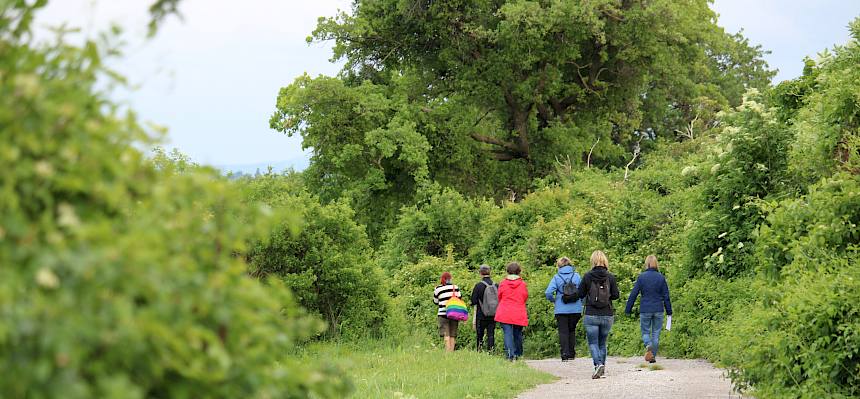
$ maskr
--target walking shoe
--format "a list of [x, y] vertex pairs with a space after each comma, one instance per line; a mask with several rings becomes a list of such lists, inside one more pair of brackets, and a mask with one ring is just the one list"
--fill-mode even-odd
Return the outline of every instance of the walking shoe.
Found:
[[600, 377], [599, 373], [598, 375], [598, 370], [599, 366], [595, 366], [594, 369], [592, 376], [592, 379], [599, 379]]
[[646, 348], [646, 352], [644, 357], [647, 362], [652, 363], [654, 362], [655, 357], [653, 353], [651, 345], [647, 345]]
[[654, 356], [652, 360], [648, 361], [650, 363], [656, 363], [656, 356]]
[[596, 377], [593, 376], [592, 378], [599, 378], [603, 376], [604, 374], [605, 369], [605, 365], [602, 364], [598, 366], [595, 372], [596, 376]]

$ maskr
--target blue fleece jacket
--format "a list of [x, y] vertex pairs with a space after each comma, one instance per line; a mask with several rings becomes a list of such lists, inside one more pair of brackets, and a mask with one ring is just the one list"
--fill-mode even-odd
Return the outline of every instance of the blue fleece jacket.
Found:
[[572, 266], [563, 266], [559, 271], [551, 280], [545, 292], [546, 298], [555, 304], [555, 314], [567, 314], [582, 313], [582, 300], [578, 298], [575, 302], [564, 303], [562, 299], [563, 293], [563, 287], [566, 281], [572, 281], [577, 289], [581, 281], [580, 275], [576, 272]]
[[668, 286], [664, 277], [660, 272], [655, 269], [650, 268], [639, 275], [626, 303], [625, 313], [631, 313], [637, 296], [641, 293], [640, 309], [640, 313], [662, 313], [665, 309], [666, 315], [672, 315], [672, 310]]

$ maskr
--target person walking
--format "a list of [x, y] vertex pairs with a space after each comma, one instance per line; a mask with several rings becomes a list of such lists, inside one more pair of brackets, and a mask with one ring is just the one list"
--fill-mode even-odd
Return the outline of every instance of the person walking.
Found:
[[586, 335], [594, 367], [592, 378], [597, 379], [604, 375], [607, 352], [607, 340], [614, 321], [614, 310], [611, 302], [620, 297], [615, 276], [608, 271], [608, 259], [602, 251], [598, 250], [593, 252], [590, 259], [592, 268], [583, 278], [577, 293], [579, 298], [585, 298], [585, 309], [583, 323], [586, 330]]
[[449, 299], [455, 295], [459, 297], [460, 293], [459, 287], [452, 283], [452, 275], [448, 272], [444, 272], [440, 277], [440, 284], [435, 287], [433, 297], [433, 302], [438, 306], [437, 315], [437, 319], [440, 337], [443, 337], [446, 351], [450, 352], [454, 352], [458, 328], [458, 321], [447, 318], [446, 311], [446, 306]]
[[562, 257], [557, 260], [558, 273], [550, 281], [545, 292], [545, 296], [549, 301], [554, 303], [554, 313], [557, 323], [560, 349], [561, 361], [566, 362], [575, 358], [576, 336], [575, 332], [576, 326], [581, 317], [582, 309], [582, 301], [577, 296], [578, 287], [581, 281], [581, 277], [575, 270], [567, 257]]
[[496, 323], [494, 319], [498, 305], [498, 284], [495, 284], [490, 277], [491, 268], [485, 264], [480, 266], [478, 272], [482, 279], [475, 286], [472, 291], [471, 300], [471, 305], [475, 308], [472, 327], [476, 332], [476, 349], [480, 352], [484, 337], [486, 333], [486, 349], [489, 353], [494, 349], [495, 337], [495, 329]]
[[626, 303], [625, 314], [630, 315], [637, 297], [641, 294], [640, 309], [640, 326], [643, 343], [645, 347], [645, 360], [651, 363], [656, 362], [660, 334], [663, 322], [664, 311], [667, 316], [672, 316], [672, 310], [668, 285], [664, 277], [658, 270], [658, 262], [656, 256], [648, 255], [645, 261], [646, 270], [639, 274]]
[[523, 342], [522, 335], [523, 327], [528, 326], [528, 317], [526, 307], [528, 295], [527, 285], [520, 277], [522, 270], [520, 265], [516, 262], [512, 262], [506, 265], [507, 276], [499, 285], [499, 303], [494, 320], [500, 323], [504, 334], [504, 342], [506, 353], [506, 358], [511, 361], [516, 360], [523, 355]]

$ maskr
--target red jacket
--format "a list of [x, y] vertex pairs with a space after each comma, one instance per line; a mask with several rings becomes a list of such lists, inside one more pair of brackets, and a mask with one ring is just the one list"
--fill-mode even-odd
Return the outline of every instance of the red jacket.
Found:
[[512, 280], [506, 278], [499, 284], [498, 293], [499, 303], [496, 312], [495, 321], [503, 323], [524, 326], [528, 326], [528, 318], [526, 308], [526, 302], [528, 297], [527, 284], [520, 278]]

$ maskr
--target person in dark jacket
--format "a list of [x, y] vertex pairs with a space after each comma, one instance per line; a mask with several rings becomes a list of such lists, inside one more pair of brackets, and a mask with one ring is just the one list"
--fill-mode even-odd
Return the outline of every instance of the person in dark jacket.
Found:
[[545, 296], [549, 301], [554, 303], [554, 312], [557, 324], [561, 357], [562, 363], [575, 358], [576, 336], [575, 332], [576, 326], [581, 317], [582, 309], [582, 300], [575, 296], [569, 298], [568, 302], [564, 302], [563, 293], [564, 285], [571, 284], [577, 290], [582, 278], [575, 270], [566, 256], [557, 260], [558, 273], [551, 279], [545, 292]]
[[645, 346], [645, 360], [651, 363], [655, 363], [659, 342], [659, 338], [663, 321], [664, 309], [667, 316], [672, 316], [672, 310], [668, 286], [664, 277], [658, 270], [657, 258], [653, 255], [649, 255], [645, 260], [646, 270], [639, 275], [626, 303], [625, 313], [630, 315], [637, 297], [641, 294], [640, 309], [640, 325], [643, 342]]
[[600, 250], [592, 252], [591, 259], [592, 268], [583, 278], [578, 290], [578, 298], [585, 298], [585, 314], [583, 320], [583, 324], [586, 330], [586, 335], [594, 366], [592, 378], [597, 380], [605, 373], [605, 364], [607, 353], [607, 339], [614, 322], [614, 310], [611, 302], [620, 297], [615, 276], [608, 271], [608, 260], [605, 254]]
[[[495, 329], [496, 323], [494, 319], [495, 313], [487, 315], [482, 310], [485, 292], [488, 287], [494, 287], [497, 293], [498, 285], [493, 282], [490, 277], [491, 268], [487, 265], [481, 265], [479, 268], [479, 273], [482, 279], [475, 286], [472, 291], [471, 300], [471, 304], [474, 308], [473, 329], [476, 330], [476, 349], [480, 352], [482, 345], [484, 336], [486, 332], [486, 351], [491, 352], [494, 348]], [[497, 295], [496, 293], [496, 304], [498, 304]]]
[[511, 262], [506, 267], [508, 275], [499, 285], [498, 295], [499, 303], [494, 320], [500, 323], [504, 334], [504, 341], [507, 359], [512, 361], [517, 359], [523, 355], [523, 328], [529, 325], [526, 304], [528, 297], [527, 285], [520, 276], [522, 267], [516, 262]]

